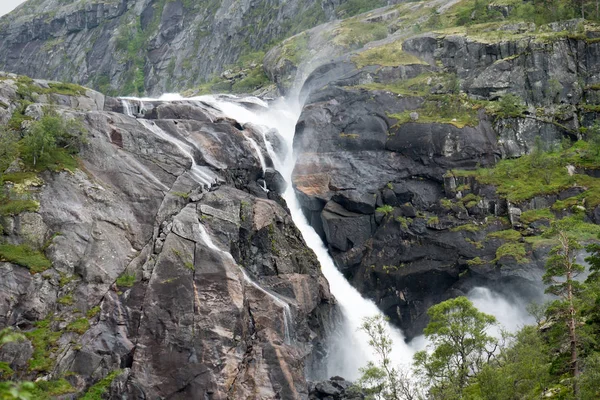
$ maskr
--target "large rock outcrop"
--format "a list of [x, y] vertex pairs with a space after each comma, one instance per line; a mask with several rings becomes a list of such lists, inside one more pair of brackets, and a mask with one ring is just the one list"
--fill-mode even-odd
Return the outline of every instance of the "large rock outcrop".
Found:
[[[88, 90], [76, 97], [49, 93], [38, 97], [35, 93], [51, 86], [46, 81], [26, 81], [31, 95], [42, 101], [54, 97], [80, 104], [77, 109], [52, 103], [59, 114], [81, 120], [87, 131], [87, 141], [80, 154], [80, 167], [73, 171], [43, 172], [29, 183], [6, 184], [3, 190], [25, 195], [39, 203], [39, 210], [2, 216], [2, 241], [16, 245], [25, 243], [44, 252], [52, 267], [37, 274], [14, 262], [0, 262], [0, 328], [11, 327], [26, 334], [28, 341], [1, 348], [0, 360], [8, 362], [21, 379], [57, 379], [65, 376], [78, 393], [107, 376], [113, 381], [107, 388], [113, 398], [274, 398], [299, 399], [308, 397], [307, 373], [316, 373], [325, 350], [324, 339], [334, 320], [334, 302], [313, 252], [304, 243], [275, 187], [267, 193], [256, 182], [264, 176], [258, 155], [248, 139], [259, 136], [253, 128], [225, 118], [219, 110], [199, 103], [156, 103], [148, 116], [159, 119], [137, 119], [122, 113], [121, 102]], [[3, 74], [0, 83], [1, 101], [15, 109], [23, 105], [15, 88], [23, 88], [23, 79]], [[40, 103], [27, 104], [25, 114], [35, 115]]]
[[[552, 206], [557, 199], [573, 198], [589, 188], [580, 188], [512, 204], [492, 186], [479, 183], [476, 179], [454, 176], [451, 170], [492, 166], [501, 158], [522, 156], [534, 150], [538, 136], [546, 149], [558, 146], [563, 138], [577, 139], [596, 117], [597, 101], [599, 33], [593, 27], [577, 35], [563, 35], [580, 21], [570, 21], [533, 30], [528, 24], [504, 25], [505, 36], [497, 41], [485, 35], [430, 33], [374, 44], [371, 50], [360, 50], [355, 58], [342, 57], [320, 67], [309, 76], [300, 94], [307, 99], [296, 128], [295, 149], [299, 153], [293, 180], [307, 218], [328, 245], [338, 267], [363, 294], [371, 298], [410, 337], [420, 333], [426, 322], [426, 310], [433, 304], [468, 291], [476, 285], [487, 285], [530, 300], [539, 295], [540, 277], [548, 247], [527, 244], [523, 240], [514, 246], [492, 232], [516, 228], [529, 235], [539, 231], [540, 225], [519, 224], [515, 212]], [[499, 111], [499, 100], [510, 94], [517, 104], [512, 112]], [[402, 49], [396, 67], [386, 55], [389, 49]], [[594, 209], [587, 209], [587, 221], [594, 221]], [[519, 249], [519, 254], [505, 254], [507, 248]], [[369, 54], [367, 63], [360, 54]]]

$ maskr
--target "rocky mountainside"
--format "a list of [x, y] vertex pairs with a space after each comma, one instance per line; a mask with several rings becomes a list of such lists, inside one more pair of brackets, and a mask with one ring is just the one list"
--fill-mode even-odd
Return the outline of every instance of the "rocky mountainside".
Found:
[[[265, 50], [287, 37], [323, 22], [366, 9], [360, 0], [329, 0], [286, 1], [270, 0], [251, 1], [215, 0], [198, 2], [185, 0], [29, 0], [14, 11], [0, 19], [0, 69], [39, 78], [59, 80], [87, 85], [108, 94], [132, 95], [137, 94], [155, 95], [191, 88], [221, 73], [229, 66], [241, 62], [253, 68], [260, 64]], [[258, 69], [251, 78], [263, 81], [267, 77]], [[366, 8], [385, 5], [384, 1], [373, 1]]]
[[252, 140], [264, 144], [257, 130], [223, 117], [216, 103], [146, 103], [148, 120], [128, 116], [119, 100], [75, 86], [60, 90], [56, 84], [4, 74], [0, 76], [0, 121], [5, 125], [14, 111], [23, 107], [23, 127], [44, 116], [52, 106], [63, 118], [80, 120], [87, 135], [76, 164], [68, 167], [59, 163], [51, 171], [25, 172], [16, 160], [3, 177], [0, 219], [3, 234], [0, 249], [0, 328], [11, 327], [25, 333], [26, 340], [0, 347], [0, 359], [14, 377], [33, 381], [42, 378], [48, 395], [59, 386], [64, 393], [91, 393], [101, 389], [114, 398], [307, 398], [306, 371], [316, 371], [323, 355], [326, 330], [333, 325], [334, 302], [313, 252], [307, 248], [278, 193], [284, 188], [274, 172], [264, 173]]
[[[382, 28], [393, 33], [319, 65], [305, 80], [300, 96], [307, 99], [297, 127], [294, 145], [299, 154], [293, 178], [307, 217], [329, 246], [337, 265], [361, 292], [373, 299], [408, 336], [418, 335], [427, 322], [426, 310], [432, 305], [483, 284], [526, 302], [541, 296], [541, 274], [552, 241], [542, 234], [553, 220], [564, 218], [576, 221], [581, 240], [593, 239], [600, 223], [598, 163], [593, 150], [568, 150], [572, 143], [582, 138], [593, 141], [599, 106], [597, 92], [600, 81], [600, 26], [579, 19], [539, 26], [532, 23], [507, 21], [456, 26], [454, 20], [464, 4], [439, 7], [440, 14], [431, 14], [430, 3], [408, 3], [342, 21], [341, 26], [352, 26], [366, 34]], [[288, 83], [309, 64], [303, 60], [291, 67], [284, 43], [267, 55], [290, 73]], [[331, 25], [333, 33], [327, 27], [307, 32], [305, 54], [320, 52], [310, 48], [329, 34], [339, 34], [340, 25]], [[427, 26], [441, 14], [446, 19], [430, 32], [415, 34], [414, 25]]]

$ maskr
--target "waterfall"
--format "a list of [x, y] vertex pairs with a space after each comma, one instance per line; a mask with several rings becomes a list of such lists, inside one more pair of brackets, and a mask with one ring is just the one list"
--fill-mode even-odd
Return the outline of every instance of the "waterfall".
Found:
[[[372, 301], [366, 299], [350, 284], [336, 267], [321, 239], [306, 219], [298, 202], [291, 180], [295, 159], [293, 153], [293, 139], [296, 125], [301, 109], [298, 104], [279, 103], [257, 112], [251, 111], [236, 103], [219, 101], [208, 95], [197, 98], [220, 109], [228, 116], [243, 124], [252, 123], [259, 127], [267, 150], [275, 166], [287, 181], [288, 187], [283, 195], [295, 223], [307, 244], [315, 253], [320, 263], [322, 271], [329, 283], [332, 294], [336, 297], [343, 317], [343, 322], [330, 339], [327, 363], [327, 375], [320, 378], [339, 375], [351, 380], [357, 379], [360, 375], [359, 369], [375, 359], [373, 352], [369, 345], [369, 337], [359, 329], [365, 318], [383, 314]], [[394, 343], [392, 358], [394, 364], [410, 364], [414, 353], [413, 349], [405, 343], [403, 333], [388, 323], [387, 329]], [[281, 160], [265, 136], [268, 129], [276, 129], [284, 139], [288, 149], [286, 160]]]
[[[245, 269], [238, 266], [246, 282], [257, 289], [264, 294], [271, 298], [283, 311], [284, 343], [289, 344], [291, 343], [291, 339], [290, 328], [293, 324], [293, 320], [291, 310], [289, 304], [278, 295], [263, 288], [250, 278]], [[234, 264], [238, 265], [229, 252], [222, 250], [215, 245], [208, 233], [202, 224], [200, 222], [198, 226], [201, 240], [208, 248], [218, 253], [223, 255]]]
[[[282, 195], [286, 201], [292, 217], [308, 246], [315, 252], [324, 275], [328, 280], [332, 294], [336, 297], [342, 316], [342, 322], [329, 339], [329, 349], [326, 375], [318, 378], [327, 378], [336, 374], [351, 380], [357, 379], [360, 375], [359, 369], [366, 366], [369, 361], [375, 361], [375, 356], [369, 345], [369, 338], [360, 328], [365, 317], [371, 317], [383, 314], [373, 302], [364, 298], [344, 277], [335, 266], [333, 260], [321, 239], [305, 218], [297, 199], [291, 180], [292, 173], [295, 163], [293, 151], [293, 141], [295, 126], [301, 111], [300, 105], [281, 101], [270, 106], [258, 98], [244, 98], [244, 102], [253, 104], [263, 108], [257, 111], [250, 110], [235, 102], [236, 97], [218, 98], [214, 96], [201, 96], [193, 98], [184, 98], [177, 95], [170, 94], [162, 96], [164, 101], [188, 101], [192, 104], [206, 104], [222, 112], [225, 116], [235, 119], [241, 124], [252, 123], [259, 129], [265, 146], [276, 168], [288, 182], [287, 191]], [[391, 356], [394, 365], [407, 365], [411, 363], [414, 350], [406, 344], [402, 332], [386, 322], [388, 331], [394, 344]], [[241, 268], [244, 278], [248, 283], [267, 295], [284, 310], [284, 336], [289, 338], [289, 318], [291, 314], [288, 303], [276, 295], [261, 287], [248, 276], [245, 270]], [[275, 129], [283, 138], [287, 147], [286, 159], [281, 159], [267, 139], [266, 132], [270, 129]], [[216, 251], [222, 252], [210, 239], [205, 229], [201, 227], [200, 231], [203, 240], [208, 247]], [[160, 132], [158, 127], [149, 121], [139, 120], [149, 129], [161, 137], [168, 134]], [[263, 165], [264, 159], [259, 145], [254, 140], [255, 148]], [[193, 159], [192, 155], [183, 147], [182, 151]], [[176, 144], [173, 138], [164, 138]]]
[[143, 119], [138, 119], [139, 122], [146, 128], [162, 139], [167, 141], [177, 146], [181, 152], [187, 156], [191, 161], [192, 165], [190, 171], [195, 181], [204, 186], [210, 188], [217, 178], [213, 174], [209, 169], [197, 165], [195, 158], [192, 152], [191, 146], [169, 134], [162, 129], [152, 121]]

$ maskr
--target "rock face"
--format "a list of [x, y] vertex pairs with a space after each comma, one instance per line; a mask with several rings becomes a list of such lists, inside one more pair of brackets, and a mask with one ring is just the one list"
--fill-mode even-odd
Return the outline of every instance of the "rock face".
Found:
[[[301, 93], [306, 102], [296, 128], [294, 147], [299, 154], [293, 179], [306, 216], [329, 247], [337, 266], [363, 294], [371, 298], [410, 337], [419, 334], [426, 323], [426, 310], [432, 305], [453, 296], [464, 294], [476, 285], [491, 285], [498, 290], [530, 299], [540, 293], [539, 282], [547, 248], [529, 246], [522, 241], [515, 246], [523, 249], [523, 256], [505, 255], [499, 248], [507, 242], [487, 236], [495, 231], [516, 227], [525, 229], [516, 216], [523, 211], [551, 206], [561, 195], [542, 196], [519, 204], [508, 203], [492, 186], [480, 184], [475, 180], [453, 175], [452, 170], [491, 166], [500, 158], [521, 156], [532, 151], [537, 136], [549, 148], [560, 143], [563, 137], [578, 138], [580, 125], [590, 126], [596, 114], [588, 104], [599, 104], [594, 87], [600, 80], [598, 56], [600, 45], [595, 39], [553, 37], [553, 33], [569, 28], [559, 25], [544, 28], [551, 39], [524, 34], [526, 27], [507, 27], [520, 33], [496, 44], [464, 35], [427, 34], [398, 39], [404, 52], [416, 57], [415, 61], [394, 67], [371, 65], [361, 66], [342, 57], [318, 68], [307, 79]], [[467, 124], [443, 116], [443, 99], [457, 98], [459, 102], [480, 101], [492, 110], [498, 99], [508, 94], [521, 98], [523, 111], [515, 115], [487, 113], [482, 107]], [[454, 77], [457, 88], [452, 92], [430, 72]], [[588, 38], [598, 37], [597, 31], [586, 31], [583, 35]], [[539, 232], [540, 226], [527, 226], [526, 232]], [[432, 97], [436, 103], [439, 111], [431, 110]], [[593, 211], [588, 210], [590, 221], [596, 217]], [[571, 198], [580, 191], [562, 195]]]
[[241, 55], [261, 50], [268, 44], [333, 18], [335, 10], [344, 0], [314, 1], [228, 1], [105, 0], [92, 2], [75, 0], [44, 0], [24, 4], [0, 20], [0, 69], [33, 77], [68, 81], [92, 86], [104, 92], [160, 94], [192, 87], [223, 71], [224, 67], [236, 63]]
[[[9, 362], [22, 379], [55, 379], [66, 375], [79, 392], [115, 371], [120, 370], [109, 389], [112, 398], [278, 398], [295, 399], [308, 398], [307, 373], [316, 373], [324, 350], [324, 337], [333, 324], [334, 302], [313, 251], [308, 249], [276, 190], [265, 193], [255, 182], [262, 177], [261, 163], [248, 138], [256, 135], [253, 129], [224, 118], [218, 110], [199, 104], [156, 104], [157, 115], [170, 119], [143, 120], [110, 110], [123, 107], [114, 99], [92, 92], [70, 100], [81, 104], [97, 104], [91, 99], [101, 99], [106, 109], [58, 107], [59, 113], [81, 119], [89, 134], [81, 155], [81, 168], [73, 172], [46, 172], [24, 190], [40, 204], [39, 210], [3, 218], [4, 238], [14, 244], [26, 243], [44, 250], [53, 267], [41, 273], [32, 273], [22, 266], [7, 262], [0, 263], [0, 328], [12, 327], [28, 334], [28, 339], [47, 331], [47, 348], [32, 340], [17, 344], [22, 348], [2, 347], [0, 360]], [[2, 101], [14, 107], [19, 98], [13, 96], [16, 78], [5, 74], [0, 82]], [[41, 351], [48, 364], [42, 367], [32, 365], [32, 343], [36, 353]], [[83, 328], [73, 329], [75, 321], [85, 321]], [[282, 185], [275, 177], [266, 184]], [[41, 87], [46, 83], [35, 81], [31, 85]]]

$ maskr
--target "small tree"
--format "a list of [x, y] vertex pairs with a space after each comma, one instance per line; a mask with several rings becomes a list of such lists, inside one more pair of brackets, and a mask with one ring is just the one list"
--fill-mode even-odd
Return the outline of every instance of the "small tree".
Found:
[[392, 366], [391, 354], [393, 343], [388, 333], [382, 316], [364, 318], [361, 328], [369, 337], [369, 344], [373, 349], [378, 359], [377, 363], [369, 362], [366, 367], [360, 369], [362, 375], [358, 382], [358, 384], [365, 393], [377, 399], [394, 400], [412, 400], [420, 398], [417, 390], [414, 384], [412, 384], [407, 374], [396, 366]]
[[577, 252], [582, 246], [574, 239], [568, 235], [564, 227], [558, 227], [557, 234], [559, 244], [551, 250], [546, 266], [546, 272], [543, 277], [544, 283], [548, 285], [546, 292], [560, 297], [548, 310], [552, 317], [562, 320], [567, 324], [570, 353], [570, 369], [573, 376], [573, 393], [576, 397], [578, 393], [577, 377], [579, 373], [578, 360], [578, 348], [579, 344], [578, 333], [579, 318], [576, 308], [576, 298], [581, 291], [581, 284], [575, 279], [585, 268], [577, 263], [575, 259]]
[[499, 342], [487, 332], [489, 328], [496, 324], [496, 319], [492, 316], [479, 311], [465, 296], [451, 299], [431, 307], [428, 311], [430, 321], [424, 331], [425, 336], [430, 340], [431, 353], [422, 351], [415, 354], [415, 365], [417, 373], [425, 377], [430, 388], [429, 393], [430, 398], [438, 399], [462, 399], [462, 391], [470, 382], [471, 378], [487, 363], [493, 358]]

